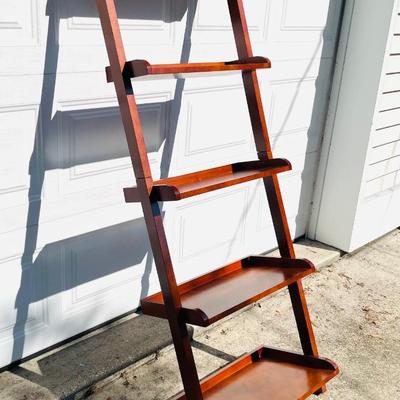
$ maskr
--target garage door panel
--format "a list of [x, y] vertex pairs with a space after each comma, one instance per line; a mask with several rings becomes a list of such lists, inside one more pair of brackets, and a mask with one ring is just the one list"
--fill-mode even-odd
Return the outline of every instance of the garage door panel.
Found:
[[287, 82], [272, 82], [272, 95], [270, 113], [271, 113], [270, 122], [270, 130], [272, 136], [291, 131], [304, 129], [310, 126], [313, 114], [315, 94], [315, 79]]
[[269, 122], [270, 135], [273, 136], [292, 131], [300, 130], [311, 127], [313, 129], [320, 132], [325, 119], [327, 104], [327, 98], [326, 94], [329, 87], [329, 78], [331, 70], [331, 60], [299, 60], [297, 61], [286, 61], [273, 63], [273, 67], [261, 76], [261, 84], [263, 97]]
[[[21, 269], [20, 260], [16, 258], [9, 260], [1, 260], [2, 274], [2, 282], [4, 282], [4, 290], [8, 296], [2, 296], [2, 310], [5, 309], [2, 315], [0, 331], [3, 338], [8, 337], [13, 329], [13, 323], [17, 320], [17, 325], [15, 329], [18, 335], [22, 334], [24, 326], [33, 329], [39, 325], [45, 323], [44, 304], [39, 304], [43, 297], [43, 268], [34, 269], [32, 264], [25, 265]], [[30, 304], [38, 302], [38, 307], [33, 307], [28, 310]], [[23, 285], [23, 290], [18, 289]], [[38, 269], [42, 269], [40, 274]], [[17, 313], [20, 314], [17, 319]]]
[[[312, 187], [314, 182], [315, 168], [318, 158], [318, 153], [312, 153], [307, 158], [303, 156], [292, 157], [293, 171], [280, 175], [280, 179], [282, 195], [284, 202], [287, 216], [291, 219], [303, 216], [303, 214], [307, 215], [312, 195]], [[273, 228], [266, 196], [260, 181], [257, 188], [259, 201], [258, 208], [258, 214], [256, 218], [258, 230], [261, 231], [266, 229]], [[300, 214], [299, 210], [302, 210]]]
[[[212, 45], [226, 43], [232, 43], [233, 39], [232, 29], [227, 2], [216, 2], [212, 0], [204, 0], [198, 2], [197, 11], [193, 26], [193, 32], [192, 36], [194, 44], [201, 43], [211, 43]], [[246, 10], [249, 31], [253, 42], [261, 42], [265, 41], [266, 30], [269, 13], [269, 0], [260, 4], [256, 4], [249, 0], [245, 0], [244, 3]]]
[[248, 191], [248, 185], [240, 185], [239, 187], [231, 188], [199, 196], [195, 200], [191, 199], [182, 202], [171, 214], [166, 216], [166, 224], [171, 253], [179, 281], [183, 281], [221, 266], [240, 258], [246, 246], [245, 228]]
[[[315, 170], [318, 160], [318, 153], [314, 153], [313, 157], [306, 160], [302, 157], [291, 157], [294, 168], [294, 172], [287, 173], [280, 175], [279, 179], [288, 220], [289, 228], [293, 237], [301, 236], [304, 233], [308, 223], [308, 217], [310, 210], [310, 203], [312, 195], [312, 188], [314, 181]], [[252, 254], [263, 252], [266, 246], [270, 249], [277, 246], [272, 220], [264, 189], [262, 184], [258, 183], [256, 189], [255, 195], [251, 196], [248, 220], [250, 221], [247, 226], [248, 236], [252, 241], [248, 240], [248, 248]]]
[[[61, 146], [58, 162], [62, 170], [60, 174], [60, 196], [81, 191], [88, 191], [94, 188], [117, 184], [117, 182], [134, 184], [135, 182], [130, 159], [119, 110], [116, 106], [101, 108], [92, 108], [80, 110], [67, 111], [67, 106], [54, 117], [58, 120], [58, 133]], [[155, 177], [160, 176], [160, 154], [165, 138], [168, 114], [168, 98], [164, 98], [164, 101], [141, 104], [139, 108], [143, 124], [143, 128], [146, 133], [146, 143], [149, 153], [150, 161]], [[96, 145], [102, 142], [102, 146]]]
[[[61, 285], [63, 315], [78, 313], [87, 309], [93, 309], [104, 303], [120, 302], [121, 295], [132, 291], [132, 285], [137, 287], [145, 272], [152, 268], [152, 259], [149, 255], [149, 244], [147, 236], [143, 235], [145, 227], [143, 219], [138, 219], [92, 232], [65, 240], [57, 246], [61, 257]], [[136, 308], [140, 297], [137, 292], [129, 297], [126, 307], [130, 304], [130, 309]]]
[[[107, 57], [97, 11], [94, 0], [82, 2], [74, 0], [66, 2], [58, 0], [50, 2], [46, 0], [25, 0], [17, 1], [6, 0], [2, 4], [2, 18], [0, 22], [0, 46], [5, 57], [0, 59], [0, 71], [9, 74], [42, 74], [45, 68], [47, 73], [62, 72], [103, 71], [107, 62]], [[121, 17], [121, 27], [124, 39], [127, 43], [127, 57], [142, 58], [146, 55], [155, 58], [161, 56], [157, 45], [162, 44], [169, 47], [169, 51], [162, 55], [178, 61], [185, 28], [187, 1], [159, 0], [147, 1], [133, 7], [129, 0], [117, 0], [118, 11]], [[85, 47], [85, 57], [82, 58], [82, 47]], [[24, 63], [20, 58], [22, 51], [24, 55]]]
[[[47, 244], [63, 240], [130, 220], [134, 218], [142, 218], [141, 206], [137, 204], [123, 205], [123, 194], [119, 184], [108, 191], [93, 191], [88, 195], [92, 200], [78, 212], [75, 211], [82, 202], [82, 198], [74, 194], [62, 202], [49, 203], [44, 201], [40, 204], [34, 204], [36, 208], [30, 210], [35, 216], [40, 210], [39, 228], [35, 225], [26, 226], [28, 209], [20, 207], [7, 212], [1, 211], [0, 218], [5, 228], [1, 230], [0, 241], [2, 258], [21, 257], [28, 247], [30, 254], [46, 246]], [[116, 193], [119, 201], [115, 202]], [[62, 207], [62, 214], [58, 211]], [[31, 247], [36, 245], [36, 250]]]
[[305, 160], [313, 157], [313, 153], [318, 152], [320, 147], [321, 138], [318, 132], [309, 130], [301, 130], [288, 134], [280, 135], [273, 137], [271, 141], [273, 147], [274, 157], [286, 158], [292, 161], [292, 159], [299, 156], [303, 156]]
[[328, 0], [313, 0], [308, 2], [305, 13], [305, 5], [294, 0], [273, 0], [271, 3], [270, 16], [268, 23], [268, 40], [283, 42], [317, 42], [322, 41], [322, 35], [325, 33], [326, 40], [334, 40], [336, 35], [337, 23], [340, 14], [341, 2], [337, 0], [332, 1]]
[[39, 0], [21, 0], [19, 1], [7, 0], [2, 1], [2, 11], [0, 17], [0, 30], [2, 33], [0, 36], [0, 46], [35, 46], [38, 44], [39, 36]]
[[[133, 8], [131, 2], [127, 0], [116, 1], [122, 34], [126, 49], [127, 59], [147, 59], [154, 63], [179, 62], [181, 54], [186, 25], [186, 15], [188, 4], [185, 0], [154, 0], [138, 3]], [[58, 71], [62, 72], [79, 71], [103, 71], [108, 62], [96, 6], [94, 0], [82, 2], [75, 0], [71, 2], [59, 1], [57, 21], [60, 21], [57, 29], [59, 33], [58, 50]], [[83, 61], [80, 56], [82, 47], [86, 47], [87, 57]], [[163, 52], [158, 48], [163, 45]]]
[[[82, 2], [75, 0], [67, 2], [58, 1], [55, 9], [44, 10], [43, 0], [23, 0], [41, 3], [39, 14], [40, 37], [35, 49], [24, 49], [25, 63], [14, 63], [19, 53], [10, 47], [9, 62], [0, 65], [0, 69], [8, 73], [29, 73], [42, 74], [47, 59], [46, 73], [59, 72], [101, 71], [107, 62], [107, 58], [94, 0]], [[318, 2], [308, 9], [307, 13], [297, 13], [296, 1], [288, 0], [283, 4], [275, 0], [258, 4], [248, 1], [244, 3], [248, 14], [249, 27], [255, 50], [259, 54], [270, 57], [274, 60], [319, 57], [330, 57], [333, 53], [341, 0], [332, 1], [330, 7], [328, 1]], [[179, 62], [186, 25], [187, 2], [167, 0], [160, 1], [154, 0], [132, 7], [128, 0], [117, 1], [123, 35], [127, 48], [127, 58], [145, 58], [155, 62]], [[198, 11], [193, 25], [191, 59], [198, 61], [204, 59], [204, 53], [210, 60], [236, 57], [226, 3], [217, 4], [209, 0], [198, 3]], [[81, 47], [85, 47], [86, 58], [81, 57]], [[160, 52], [158, 47], [161, 43], [166, 51]], [[47, 37], [49, 20], [51, 32]], [[224, 44], [223, 48], [218, 48], [217, 44]], [[328, 29], [324, 27], [328, 20]], [[280, 43], [285, 42], [285, 49]]]
[[39, 338], [41, 333], [45, 332], [48, 328], [47, 309], [47, 299], [43, 297], [43, 285], [45, 274], [44, 268], [33, 268], [33, 264], [25, 264], [22, 269], [19, 257], [0, 260], [0, 265], [2, 273], [1, 280], [3, 282], [2, 295], [0, 299], [0, 305], [2, 312], [0, 328], [0, 363], [5, 366], [14, 359], [20, 358], [40, 350], [43, 343]]
[[[38, 106], [32, 105], [0, 107], [0, 156], [1, 160], [0, 169], [0, 209], [8, 208], [26, 202], [31, 181], [29, 172], [32, 153], [34, 158], [32, 161], [35, 166], [40, 168], [42, 164], [40, 157], [33, 149], [39, 145], [35, 141], [35, 134], [38, 124]], [[36, 169], [32, 173], [38, 175], [41, 173]], [[31, 193], [31, 196], [39, 196], [41, 193]], [[40, 136], [40, 127], [37, 135]]]
[[[139, 43], [142, 45], [146, 43], [153, 44], [156, 42], [160, 44], [167, 44], [174, 40], [174, 35], [173, 24], [169, 23], [173, 18], [174, 11], [173, 0], [148, 0], [139, 4], [132, 6], [132, 2], [127, 0], [119, 0], [116, 3], [124, 40], [128, 46]], [[91, 0], [83, 2], [78, 0], [69, 0], [68, 2], [58, 1], [58, 15], [60, 22], [59, 42], [60, 46], [91, 46], [100, 44], [103, 40], [103, 36], [96, 6], [95, 0]], [[182, 9], [180, 14], [183, 14]]]
[[[119, 313], [126, 312], [138, 306], [140, 295], [147, 295], [149, 291], [159, 290], [147, 237], [143, 235], [144, 223], [142, 218], [97, 230], [94, 230], [87, 234], [68, 238], [59, 242], [50, 243], [35, 252], [31, 263], [25, 263], [22, 270], [20, 255], [1, 261], [3, 275], [2, 282], [7, 282], [6, 289], [2, 292], [8, 295], [1, 298], [2, 322], [0, 329], [0, 348], [6, 350], [1, 353], [0, 361], [4, 364], [10, 363], [12, 356], [16, 358], [24, 356], [64, 339], [90, 328]], [[121, 308], [121, 298], [130, 299]]]
[[[47, 22], [45, 14], [45, 8], [46, 0], [23, 0], [19, 1], [9, 0], [3, 0], [1, 5], [0, 20], [0, 51], [2, 55], [0, 58], [0, 74], [17, 74], [22, 72], [29, 73], [42, 73], [44, 64], [44, 50], [43, 46], [47, 33]], [[23, 63], [20, 55], [23, 54]]]
[[[308, 2], [309, 12], [302, 15], [304, 4], [291, 0], [284, 0], [281, 30], [300, 30], [306, 27], [311, 30], [322, 31], [327, 28], [326, 27], [330, 1], [320, 1], [316, 0]], [[337, 7], [337, 3], [333, 4]], [[302, 14], [301, 18], [298, 17]]]
[[[141, 218], [115, 225], [64, 240], [54, 244], [60, 260], [58, 265], [59, 273], [60, 290], [54, 301], [62, 311], [61, 315], [54, 321], [55, 326], [62, 326], [68, 322], [68, 335], [77, 334], [82, 328], [82, 324], [76, 322], [82, 318], [84, 319], [84, 328], [87, 329], [102, 322], [106, 318], [111, 318], [117, 313], [127, 312], [137, 307], [141, 296], [144, 296], [159, 289], [147, 236], [143, 235], [144, 227], [144, 220]], [[127, 299], [123, 303], [120, 299]]]
[[300, 83], [303, 79], [312, 78], [317, 78], [321, 74], [324, 76], [323, 81], [328, 74], [331, 66], [331, 61], [322, 59], [322, 60], [316, 57], [311, 59], [300, 59], [296, 60], [286, 59], [287, 60], [272, 59], [272, 68], [267, 70], [258, 70], [257, 73], [261, 81], [267, 79], [275, 83], [284, 82], [296, 81]]
[[254, 158], [255, 151], [250, 120], [246, 105], [246, 100], [242, 82], [240, 76], [233, 77], [205, 79], [196, 78], [185, 87], [182, 98], [182, 104], [180, 108], [180, 116], [175, 135], [174, 134], [174, 127], [171, 126], [171, 136], [174, 136], [174, 148], [171, 166], [170, 175], [175, 175], [219, 165], [227, 164], [241, 160]]

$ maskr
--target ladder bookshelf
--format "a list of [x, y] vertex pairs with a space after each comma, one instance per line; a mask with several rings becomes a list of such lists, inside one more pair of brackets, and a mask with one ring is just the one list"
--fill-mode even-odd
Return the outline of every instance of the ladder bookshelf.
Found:
[[[143, 313], [168, 320], [183, 383], [184, 391], [172, 398], [176, 400], [189, 400], [216, 399], [245, 400], [304, 399], [313, 394], [319, 394], [325, 390], [325, 384], [338, 373], [338, 368], [332, 361], [319, 357], [316, 343], [302, 285], [302, 278], [314, 272], [315, 268], [309, 261], [296, 258], [282, 199], [277, 174], [291, 169], [291, 164], [286, 159], [273, 159], [256, 70], [270, 68], [272, 63], [266, 58], [253, 56], [247, 24], [242, 0], [227, 0], [238, 54], [238, 60], [227, 62], [172, 64], [151, 64], [144, 60], [127, 61], [125, 53], [114, 0], [96, 0], [110, 63], [106, 69], [107, 81], [114, 83], [136, 180], [136, 187], [124, 189], [126, 202], [140, 202], [142, 207], [162, 291], [141, 300]], [[230, 72], [241, 71], [258, 156], [258, 160], [237, 163], [179, 176], [153, 181], [137, 106], [132, 86], [132, 80], [184, 77], [201, 74]], [[262, 256], [251, 256], [179, 285], [176, 280], [163, 224], [159, 202], [175, 201], [256, 179], [263, 179], [281, 256], [277, 258]], [[288, 288], [304, 355], [264, 347], [257, 349], [199, 381], [187, 325], [207, 326], [252, 303], [284, 287]]]

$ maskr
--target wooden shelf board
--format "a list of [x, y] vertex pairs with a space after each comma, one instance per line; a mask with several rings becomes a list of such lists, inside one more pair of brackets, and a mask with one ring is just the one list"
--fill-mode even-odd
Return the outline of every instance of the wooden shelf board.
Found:
[[[338, 367], [332, 361], [322, 358], [301, 355], [270, 348], [263, 347], [250, 354], [245, 355], [237, 360], [202, 380], [201, 385], [204, 400], [267, 400], [303, 400], [320, 389], [339, 372]], [[189, 400], [183, 392], [169, 400]]]
[[[226, 62], [189, 63], [181, 64], [151, 64], [145, 60], [136, 60], [128, 61], [125, 66], [124, 73], [126, 77], [137, 80], [158, 79], [183, 78], [198, 76], [203, 74], [218, 73], [225, 73], [241, 71], [250, 71], [258, 69], [264, 69], [271, 68], [271, 62], [267, 58], [261, 57], [251, 57], [251, 58]], [[106, 67], [107, 82], [113, 82], [111, 67]]]
[[[316, 270], [308, 260], [277, 258], [257, 256], [247, 258], [201, 276], [193, 280], [179, 285], [179, 290], [182, 306], [181, 312], [186, 323], [201, 326], [207, 326], [236, 311], [310, 274]], [[143, 313], [157, 317], [166, 318], [165, 306], [161, 291], [144, 299], [141, 302]]]
[[[197, 172], [155, 181], [151, 194], [152, 200], [163, 201], [175, 201], [205, 193], [227, 187], [291, 170], [291, 166], [290, 162], [284, 159], [273, 159], [266, 161], [254, 161], [242, 162]], [[124, 189], [125, 198], [126, 202], [136, 202], [140, 200], [136, 187]]]

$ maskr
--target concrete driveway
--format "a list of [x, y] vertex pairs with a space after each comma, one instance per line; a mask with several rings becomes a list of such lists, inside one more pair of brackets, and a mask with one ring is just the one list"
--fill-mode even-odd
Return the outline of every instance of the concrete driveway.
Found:
[[[400, 399], [400, 231], [398, 230], [365, 247], [353, 255], [346, 255], [332, 265], [321, 268], [318, 273], [306, 279], [304, 283], [321, 355], [332, 359], [340, 366], [341, 374], [328, 385], [328, 392], [318, 398], [325, 400], [353, 400], [358, 399], [391, 400]], [[287, 349], [300, 349], [288, 295], [285, 290], [208, 329], [195, 330], [195, 355], [200, 375], [204, 376], [234, 358], [262, 344], [266, 344]], [[181, 389], [180, 379], [173, 349], [169, 347], [143, 365], [130, 367], [91, 389], [90, 400], [164, 400]]]
[[[296, 246], [298, 256], [312, 259], [319, 269], [317, 273], [305, 279], [304, 284], [321, 356], [333, 359], [339, 366], [342, 374], [328, 384], [328, 392], [320, 396], [320, 400], [400, 400], [400, 229], [354, 253], [338, 259], [338, 252], [315, 243], [305, 242]], [[130, 316], [64, 346], [44, 354], [0, 374], [0, 400], [77, 400], [81, 399], [100, 400], [165, 400], [182, 389], [174, 351], [170, 344], [169, 332], [165, 321], [143, 316]], [[193, 345], [200, 376], [204, 376], [244, 353], [252, 350], [262, 344], [301, 351], [288, 294], [284, 290], [206, 329], [195, 328]], [[338, 260], [332, 264], [333, 258]]]

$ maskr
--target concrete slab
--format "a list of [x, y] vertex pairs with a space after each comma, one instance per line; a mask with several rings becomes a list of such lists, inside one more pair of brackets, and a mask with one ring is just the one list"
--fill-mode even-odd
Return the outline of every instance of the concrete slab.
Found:
[[[338, 363], [342, 373], [328, 385], [328, 392], [318, 398], [322, 400], [383, 400], [400, 398], [400, 342], [398, 337], [400, 330], [400, 231], [395, 231], [379, 241], [370, 245], [353, 255], [348, 255], [306, 279], [304, 283], [321, 355], [331, 358]], [[200, 376], [205, 376], [238, 356], [262, 344], [300, 351], [300, 347], [289, 299], [286, 290], [262, 301], [229, 319], [197, 332], [194, 343], [194, 352]], [[144, 364], [132, 366], [92, 387], [92, 394], [83, 396], [92, 400], [165, 400], [182, 388], [174, 351], [170, 346]]]
[[[141, 315], [134, 314], [91, 333], [79, 339], [33, 359], [7, 372], [0, 374], [0, 400], [7, 399], [13, 400], [21, 398], [25, 400], [36, 399], [50, 400], [55, 399], [73, 399], [77, 393], [86, 395], [89, 388], [106, 378], [141, 360], [145, 360], [149, 356], [155, 356], [159, 350], [171, 344], [171, 339], [168, 326], [165, 321]], [[301, 241], [295, 245], [298, 256], [310, 259], [317, 266], [322, 266], [332, 262], [338, 258], [340, 253], [336, 250], [316, 242], [308, 241]], [[199, 329], [194, 336], [201, 335], [203, 331]]]
[[[391, 290], [385, 285], [387, 274], [400, 283], [400, 235], [397, 231], [351, 256], [346, 256], [331, 267], [325, 267], [340, 258], [340, 252], [322, 244], [305, 240], [295, 244], [297, 256], [313, 261], [319, 272], [305, 281], [305, 285], [321, 353], [337, 361], [342, 369], [342, 377], [330, 385], [330, 392], [322, 399], [375, 399], [400, 398], [397, 392], [389, 389], [382, 393], [390, 393], [392, 397], [377, 397], [377, 392], [364, 393], [364, 379], [371, 379], [390, 387], [390, 381], [374, 375], [372, 368], [384, 368], [381, 355], [386, 353], [386, 361], [398, 367], [390, 351], [400, 351], [399, 345], [392, 338], [399, 329], [399, 316], [400, 292], [394, 283]], [[164, 400], [181, 389], [180, 378], [167, 324], [162, 320], [144, 316], [133, 315], [107, 326], [63, 347], [53, 350], [0, 375], [0, 400], [19, 400], [88, 399], [95, 400]], [[200, 375], [204, 376], [244, 353], [262, 344], [297, 350], [299, 346], [294, 320], [286, 291], [282, 291], [206, 329], [195, 328], [194, 351]], [[386, 297], [397, 288], [397, 297], [386, 301], [378, 294], [387, 291]], [[377, 327], [382, 317], [391, 319], [391, 323]], [[354, 355], [358, 345], [362, 346]]]
[[25, 362], [19, 366], [0, 374], [0, 400], [72, 399], [77, 392], [83, 392], [97, 382], [158, 351], [171, 343], [171, 338], [167, 322], [156, 318], [134, 314], [96, 331], [62, 347]]

